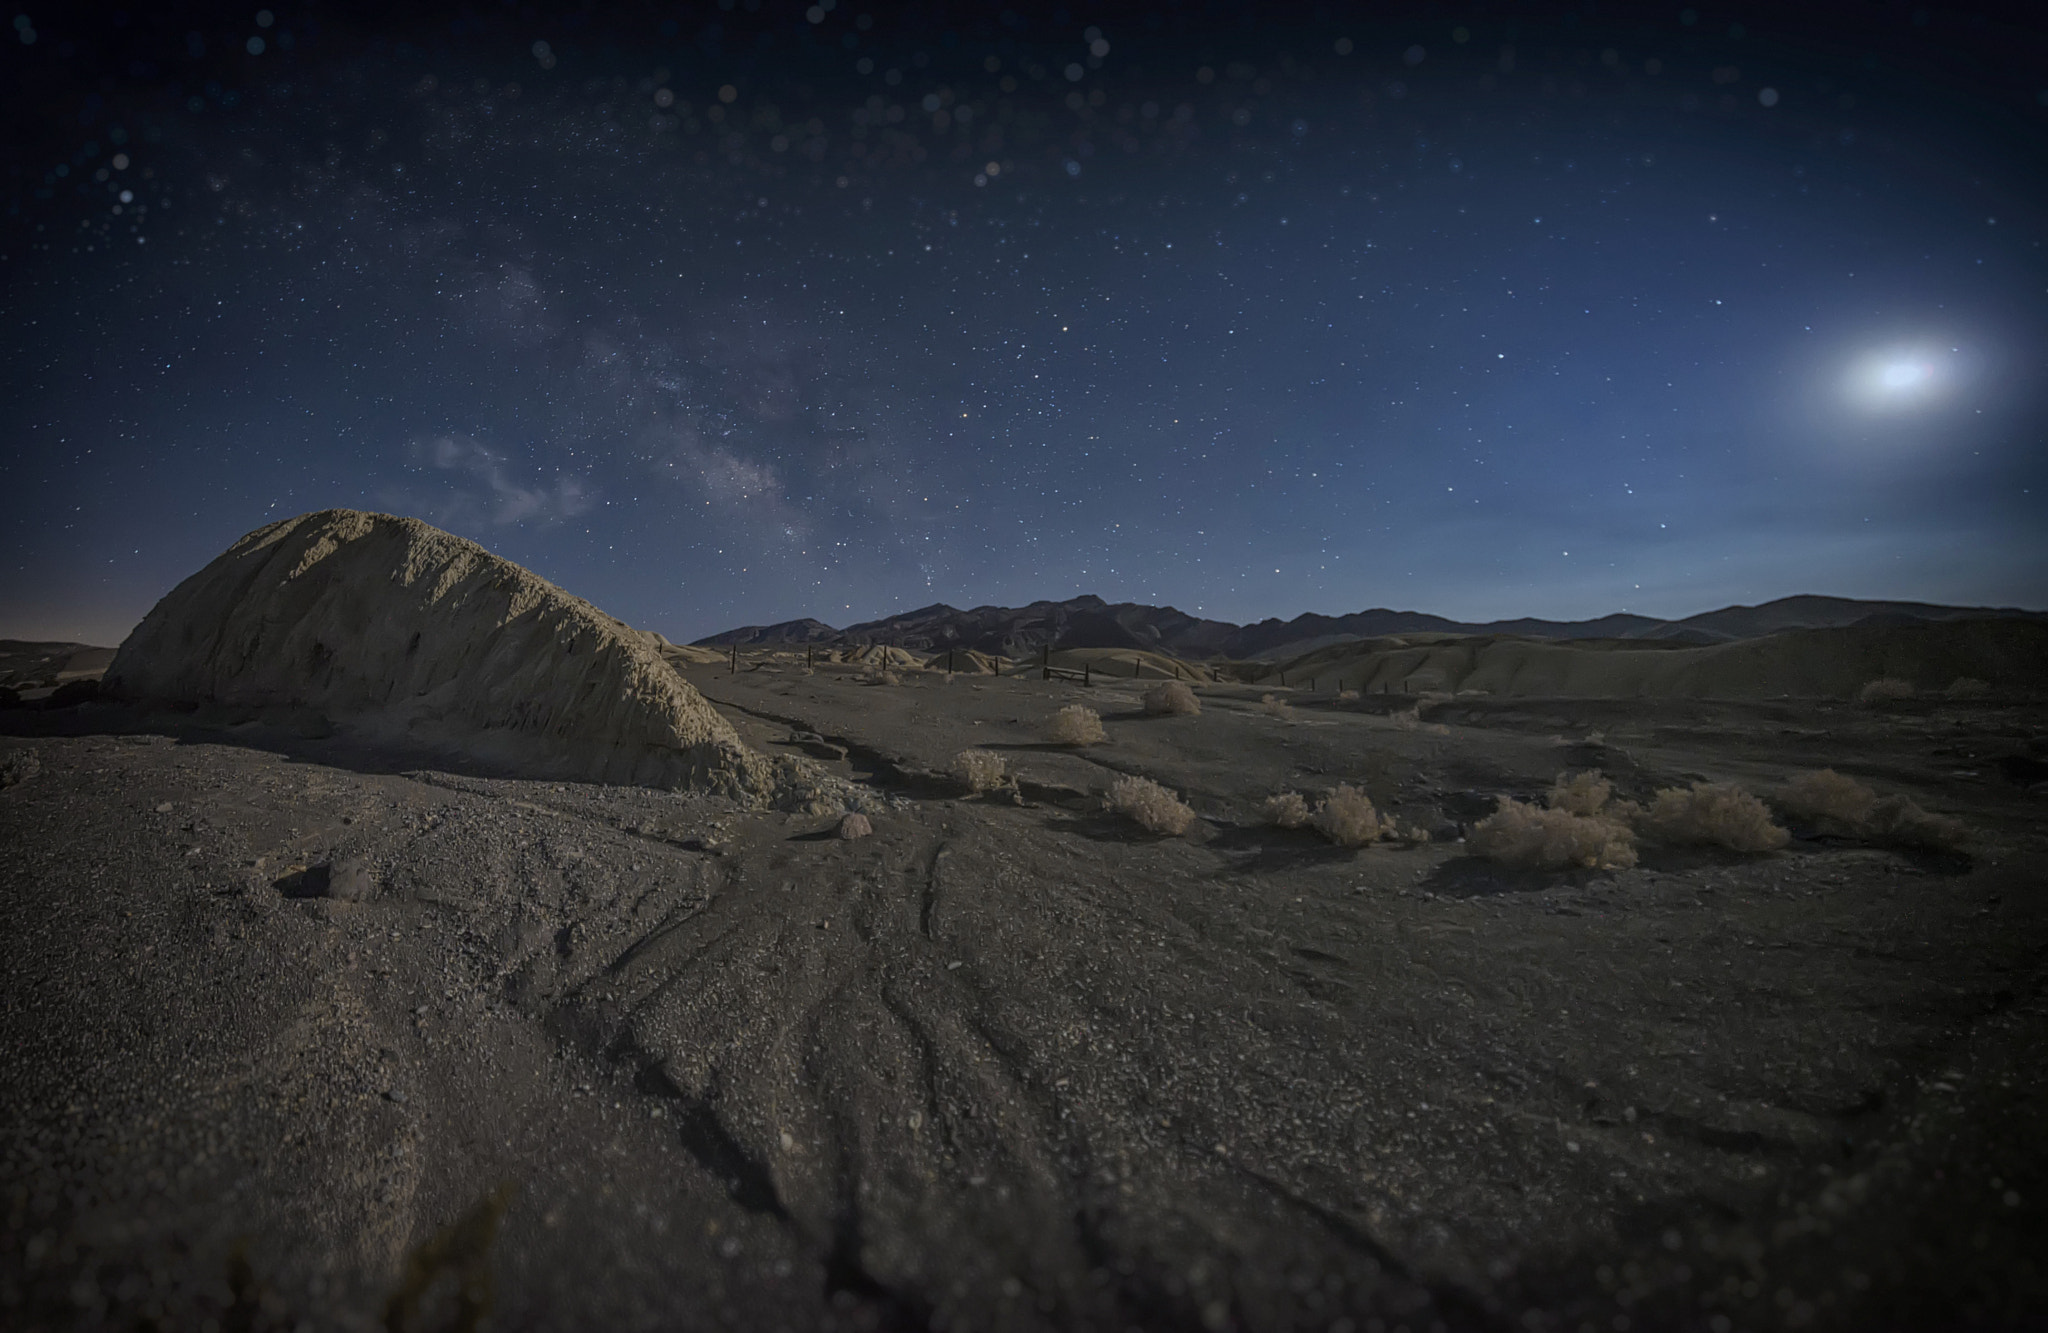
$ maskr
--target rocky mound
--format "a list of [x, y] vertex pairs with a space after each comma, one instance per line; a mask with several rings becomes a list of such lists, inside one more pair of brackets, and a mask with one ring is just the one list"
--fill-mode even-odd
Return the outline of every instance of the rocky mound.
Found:
[[131, 699], [255, 708], [316, 708], [338, 726], [370, 738], [456, 749], [475, 758], [582, 780], [766, 794], [774, 784], [769, 762], [745, 747], [730, 726], [662, 657], [659, 642], [482, 547], [413, 519], [336, 509], [299, 516], [253, 531], [166, 596], [124, 642], [107, 674], [106, 689]]

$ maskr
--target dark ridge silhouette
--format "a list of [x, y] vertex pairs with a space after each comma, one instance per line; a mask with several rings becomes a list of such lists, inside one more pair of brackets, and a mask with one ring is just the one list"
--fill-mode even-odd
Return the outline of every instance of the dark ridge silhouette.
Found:
[[1294, 656], [1336, 642], [1418, 633], [1500, 635], [1553, 640], [1670, 640], [1704, 646], [1793, 630], [1912, 624], [1986, 618], [2048, 619], [2048, 612], [1798, 595], [1754, 606], [1734, 605], [1672, 622], [1623, 612], [1577, 622], [1522, 618], [1478, 623], [1460, 622], [1423, 612], [1375, 608], [1340, 616], [1306, 613], [1287, 620], [1270, 618], [1246, 625], [1196, 617], [1171, 607], [1109, 602], [1085, 594], [1062, 602], [1038, 601], [1019, 608], [983, 606], [964, 611], [942, 603], [838, 629], [811, 618], [730, 630], [696, 641], [703, 646], [880, 643], [928, 652], [962, 648], [1016, 658], [1047, 647], [1145, 649], [1187, 658], [1257, 659]]

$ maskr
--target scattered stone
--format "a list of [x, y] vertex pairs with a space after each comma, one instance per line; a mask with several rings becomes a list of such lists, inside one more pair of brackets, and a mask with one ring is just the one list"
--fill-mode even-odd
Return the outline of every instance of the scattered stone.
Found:
[[38, 750], [24, 747], [11, 750], [0, 756], [0, 788], [12, 786], [38, 775], [42, 769]]
[[376, 895], [378, 885], [373, 872], [366, 861], [357, 857], [345, 857], [330, 863], [326, 896], [340, 901], [353, 902], [367, 901]]
[[827, 740], [818, 733], [798, 730], [793, 732], [786, 743], [815, 758], [829, 762], [838, 762], [846, 760], [848, 753], [847, 747]]

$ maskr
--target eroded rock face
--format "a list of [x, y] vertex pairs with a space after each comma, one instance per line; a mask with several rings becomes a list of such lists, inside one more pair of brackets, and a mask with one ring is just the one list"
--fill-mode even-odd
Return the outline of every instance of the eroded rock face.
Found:
[[302, 515], [251, 532], [165, 597], [122, 645], [107, 675], [108, 690], [130, 698], [241, 707], [313, 707], [351, 731], [374, 738], [458, 749], [477, 758], [570, 778], [671, 788], [702, 787], [766, 795], [775, 785], [769, 762], [746, 748], [723, 718], [663, 660], [651, 638], [476, 544], [412, 519], [339, 509]]

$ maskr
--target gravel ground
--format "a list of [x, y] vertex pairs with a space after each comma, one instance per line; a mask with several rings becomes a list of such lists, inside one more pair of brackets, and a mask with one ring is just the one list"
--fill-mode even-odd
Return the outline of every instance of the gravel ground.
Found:
[[[0, 801], [0, 1322], [9, 1327], [434, 1328], [521, 1328], [1432, 1329], [2020, 1327], [2048, 1305], [2048, 1179], [2038, 1127], [2048, 1121], [2048, 904], [2042, 798], [2002, 776], [1999, 759], [2040, 754], [2040, 709], [1453, 700], [1404, 720], [1395, 700], [1302, 699], [1273, 717], [1249, 689], [1205, 687], [1200, 717], [1144, 717], [1136, 688], [913, 674], [891, 687], [760, 655], [739, 673], [688, 673], [760, 749], [812, 755], [885, 798], [870, 838], [839, 839], [833, 818], [743, 811], [715, 799], [461, 772], [276, 730], [137, 716], [111, 705], [0, 714], [0, 770], [20, 775]], [[1765, 857], [1650, 849], [1633, 870], [1538, 875], [1475, 862], [1458, 837], [1502, 795], [1535, 796], [1562, 770], [1601, 766], [1632, 796], [1699, 776], [1770, 786], [1825, 763], [1964, 819], [1978, 832], [1966, 851], [1931, 855], [1812, 836]], [[1434, 837], [1352, 851], [1256, 820], [1264, 796], [1345, 781]], [[1167, 784], [1203, 817], [1190, 835], [1160, 839], [1102, 812], [1100, 793], [1127, 772]], [[1018, 787], [970, 800], [943, 773], [968, 744], [1004, 755]], [[1074, 752], [1038, 740], [1044, 717], [1077, 700], [1103, 713], [1109, 741]]]

